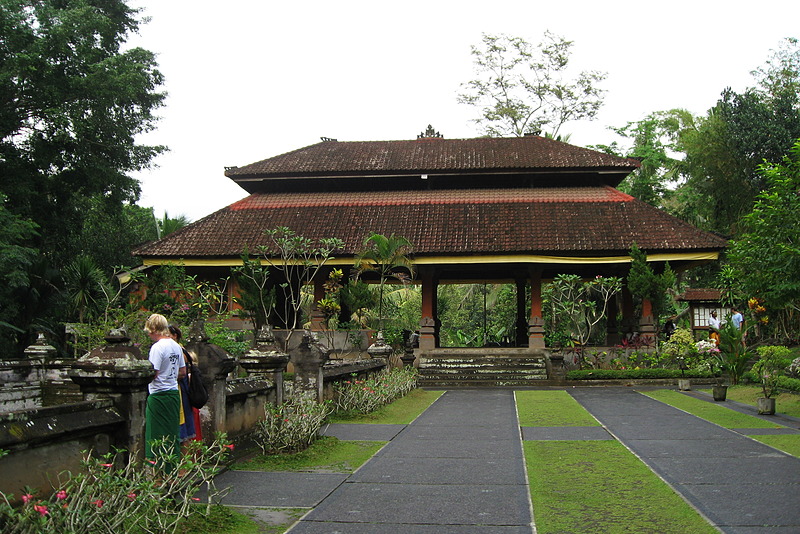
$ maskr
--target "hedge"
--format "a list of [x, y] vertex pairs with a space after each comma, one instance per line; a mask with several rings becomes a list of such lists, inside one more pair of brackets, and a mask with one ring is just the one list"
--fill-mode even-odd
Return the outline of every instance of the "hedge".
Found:
[[643, 369], [633, 369], [615, 370], [607, 369], [575, 370], [566, 372], [566, 380], [602, 380], [625, 379], [668, 379], [691, 378], [712, 378], [711, 372], [692, 370], [682, 372], [677, 369], [645, 368]]

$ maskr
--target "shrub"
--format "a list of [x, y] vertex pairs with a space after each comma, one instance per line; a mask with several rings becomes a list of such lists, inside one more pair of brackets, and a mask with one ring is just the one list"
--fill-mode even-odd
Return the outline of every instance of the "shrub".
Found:
[[[682, 378], [681, 370], [676, 369], [644, 368], [640, 369], [623, 369], [619, 370], [607, 369], [583, 370], [574, 370], [566, 373], [566, 379], [571, 380], [602, 380], [625, 379], [665, 379]], [[709, 372], [695, 369], [685, 372], [683, 377], [690, 378], [707, 378], [712, 376]]]
[[752, 371], [756, 376], [762, 387], [762, 392], [767, 399], [779, 391], [779, 378], [783, 375], [784, 369], [789, 365], [791, 353], [789, 349], [783, 346], [763, 346], [756, 349], [760, 359], [752, 366]]
[[[189, 443], [187, 452], [179, 459], [168, 457], [167, 446], [156, 447], [156, 459], [164, 463], [174, 463], [176, 468], [168, 472], [158, 470], [147, 463], [129, 461], [121, 468], [116, 467], [120, 455], [108, 454], [99, 459], [88, 455], [83, 462], [84, 471], [78, 474], [62, 473], [63, 480], [49, 498], [38, 498], [35, 491], [26, 487], [21, 506], [12, 507], [13, 496], [0, 493], [0, 531], [6, 534], [83, 533], [129, 533], [174, 532], [181, 521], [191, 513], [192, 504], [199, 499], [192, 497], [199, 485], [206, 484], [211, 489], [212, 479], [218, 472], [232, 446], [220, 433], [212, 445], [207, 446], [195, 441]], [[216, 492], [209, 491], [209, 505]]]
[[334, 385], [335, 405], [335, 411], [339, 413], [369, 413], [405, 395], [416, 387], [418, 372], [414, 367], [406, 367], [385, 370], [364, 380], [359, 380], [355, 378], [338, 383]]
[[257, 424], [255, 431], [255, 438], [257, 444], [264, 454], [297, 452], [306, 449], [318, 436], [319, 432], [331, 410], [329, 402], [319, 403], [310, 396], [299, 393], [289, 397], [287, 401], [277, 406], [267, 403], [265, 419]]

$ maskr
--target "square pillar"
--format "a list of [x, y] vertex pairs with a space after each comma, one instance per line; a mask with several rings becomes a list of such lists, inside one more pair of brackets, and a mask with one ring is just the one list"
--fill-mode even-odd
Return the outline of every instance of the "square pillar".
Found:
[[541, 277], [541, 270], [533, 268], [530, 272], [531, 298], [531, 306], [528, 327], [528, 335], [529, 339], [528, 344], [529, 348], [534, 349], [545, 349], [544, 330], [544, 325], [542, 317]]

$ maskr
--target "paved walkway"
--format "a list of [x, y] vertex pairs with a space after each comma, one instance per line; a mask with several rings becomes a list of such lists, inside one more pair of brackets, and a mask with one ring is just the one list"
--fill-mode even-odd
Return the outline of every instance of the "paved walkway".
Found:
[[[460, 390], [447, 392], [410, 425], [331, 425], [325, 433], [346, 439], [390, 441], [383, 449], [353, 474], [227, 472], [218, 477], [217, 487], [232, 487], [224, 504], [253, 507], [303, 507], [311, 509], [291, 530], [291, 534], [328, 533], [465, 533], [532, 533], [534, 529], [520, 439], [619, 439], [723, 532], [733, 534], [800, 533], [800, 460], [750, 439], [744, 434], [800, 432], [800, 421], [788, 419], [769, 419], [792, 428], [726, 430], [626, 388], [571, 388], [568, 392], [602, 423], [603, 427], [573, 428], [519, 428], [512, 390]], [[748, 411], [745, 407], [728, 402], [724, 405]]]

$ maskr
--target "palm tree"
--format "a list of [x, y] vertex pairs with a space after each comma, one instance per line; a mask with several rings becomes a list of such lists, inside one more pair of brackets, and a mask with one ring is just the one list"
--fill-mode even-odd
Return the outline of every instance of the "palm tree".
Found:
[[158, 239], [159, 239], [184, 227], [190, 223], [189, 219], [184, 215], [180, 215], [174, 218], [169, 217], [166, 211], [165, 212], [162, 220], [156, 220], [157, 234]]
[[384, 325], [384, 318], [382, 313], [384, 298], [384, 286], [388, 278], [394, 278], [405, 283], [409, 277], [413, 278], [414, 274], [412, 262], [409, 256], [412, 252], [413, 246], [406, 238], [392, 234], [388, 237], [373, 232], [364, 242], [364, 250], [355, 256], [355, 266], [359, 274], [368, 271], [378, 272], [379, 280], [379, 322], [381, 331]]
[[64, 280], [70, 302], [78, 314], [78, 321], [83, 324], [88, 314], [98, 309], [103, 302], [107, 292], [105, 287], [106, 283], [104, 274], [91, 257], [84, 255], [79, 255], [64, 270]]

